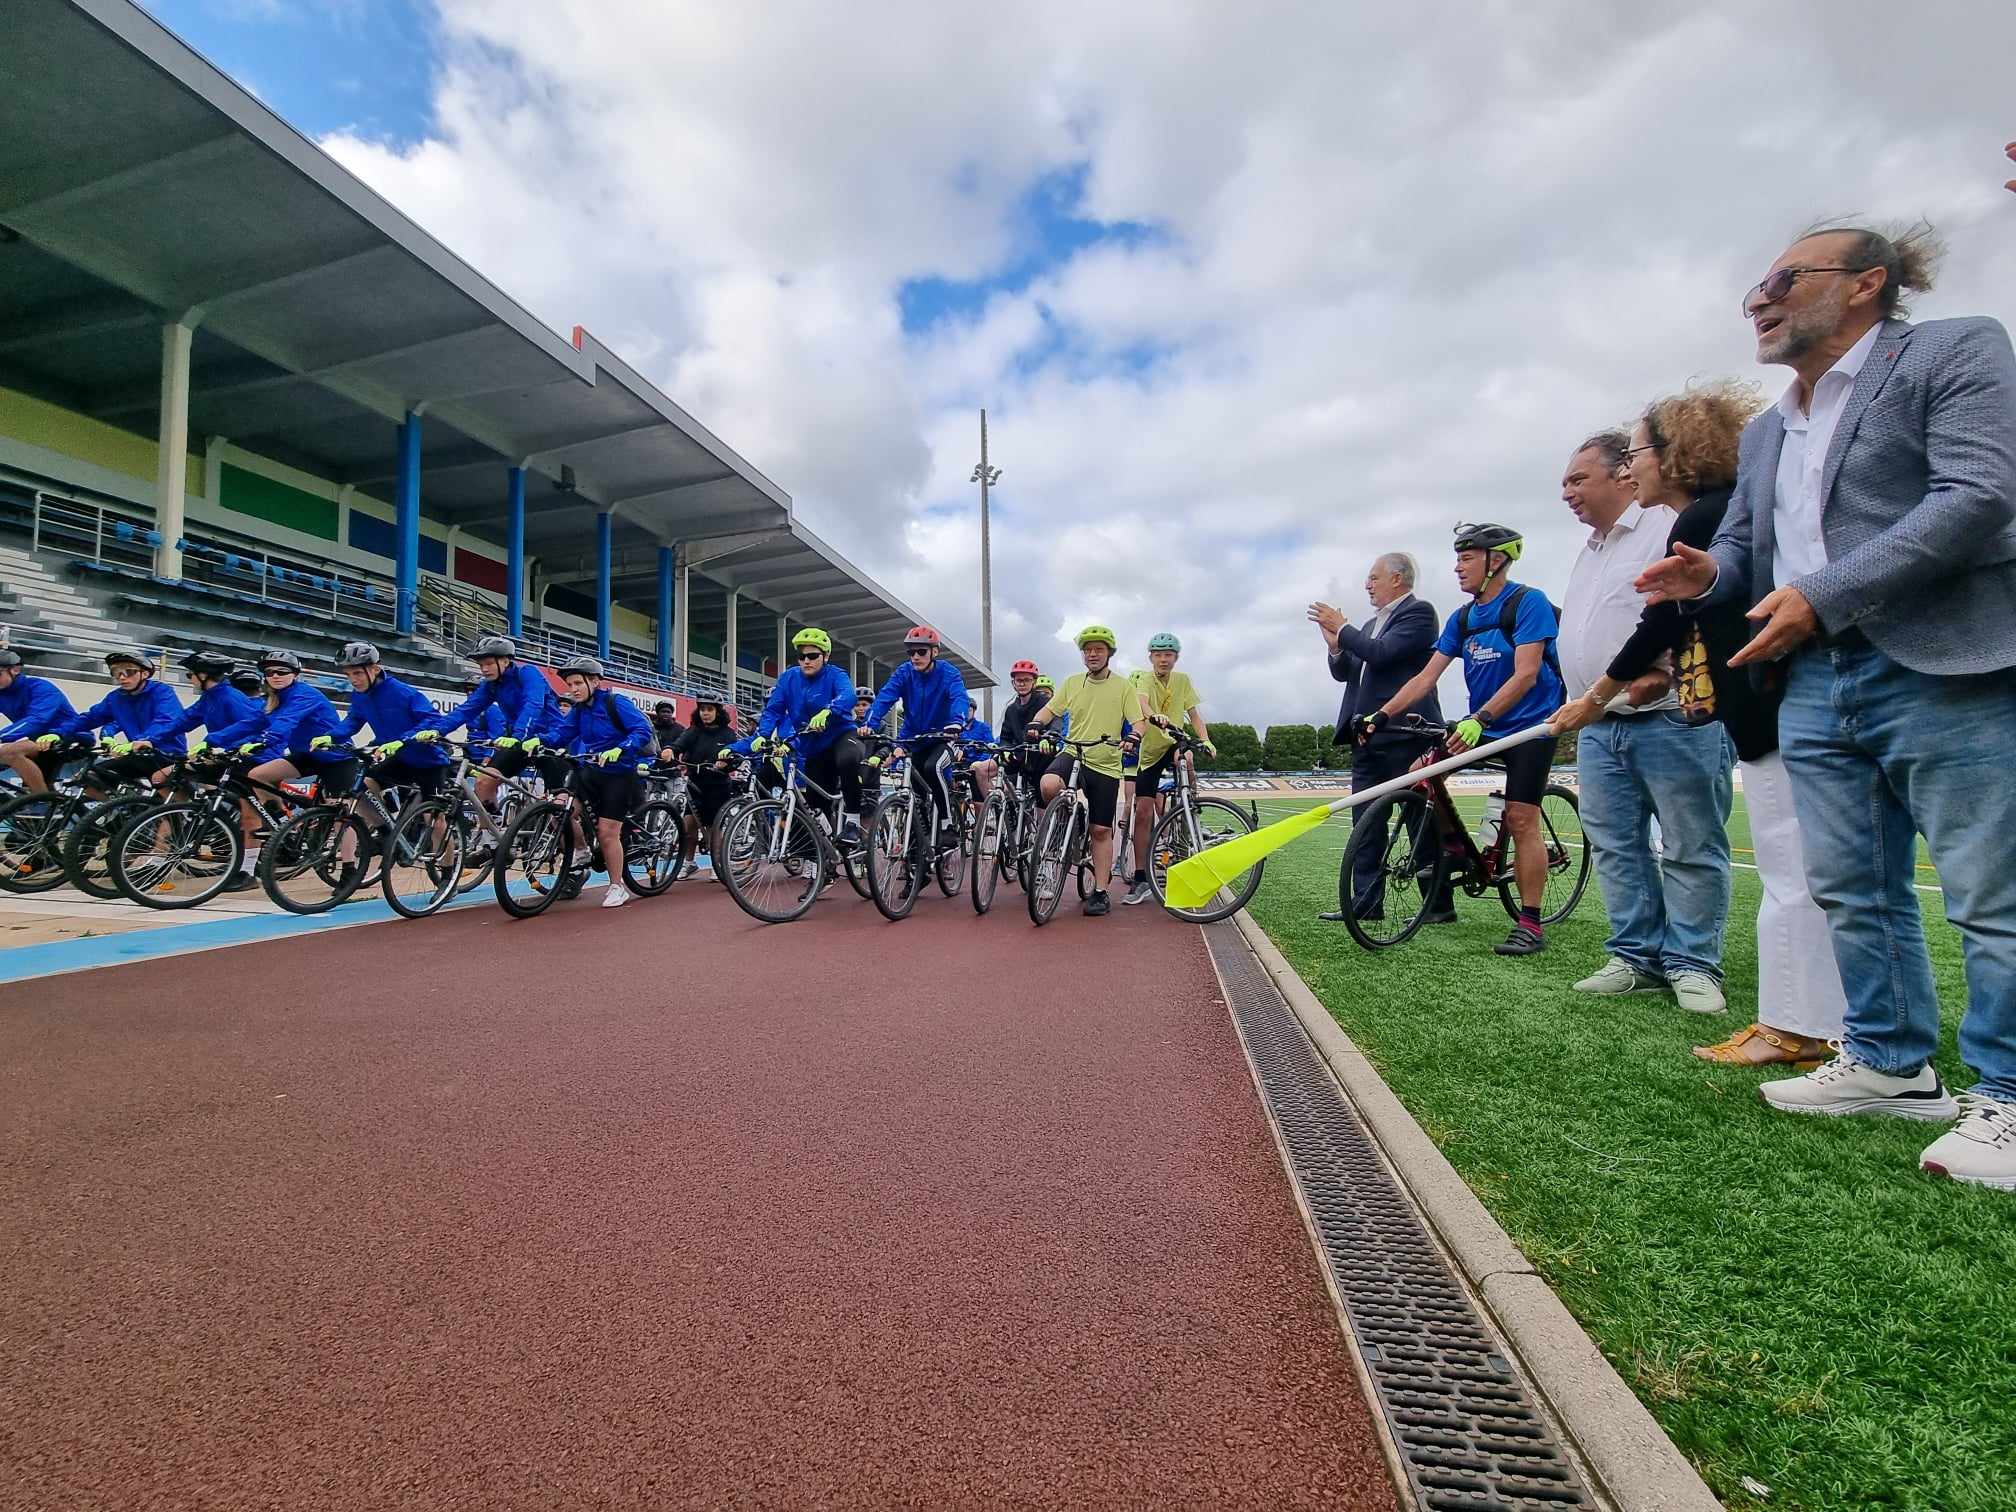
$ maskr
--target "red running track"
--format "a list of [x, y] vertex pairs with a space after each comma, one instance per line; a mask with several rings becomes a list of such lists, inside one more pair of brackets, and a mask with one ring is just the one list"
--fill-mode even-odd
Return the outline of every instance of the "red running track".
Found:
[[664, 898], [605, 913], [586, 900], [524, 924], [483, 909], [0, 988], [0, 1503], [7, 1509], [886, 1507], [1389, 1507], [1396, 1504], [1368, 1414], [1198, 932], [1141, 909], [1033, 930], [1011, 905], [977, 921], [965, 900], [930, 899], [893, 927], [841, 887], [800, 924], [766, 929], [747, 921], [717, 887], [684, 883]]

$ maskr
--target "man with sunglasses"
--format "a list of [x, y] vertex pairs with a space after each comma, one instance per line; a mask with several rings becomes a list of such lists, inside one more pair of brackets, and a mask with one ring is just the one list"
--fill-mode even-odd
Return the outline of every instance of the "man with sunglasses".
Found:
[[949, 757], [950, 743], [961, 734], [971, 706], [963, 678], [956, 667], [940, 658], [941, 636], [929, 626], [914, 626], [905, 633], [906, 664], [898, 666], [885, 683], [858, 729], [862, 735], [877, 727], [900, 700], [904, 711], [897, 737], [908, 752], [912, 776], [932, 797], [941, 822], [940, 845], [955, 846], [959, 841], [943, 770]]
[[825, 630], [806, 626], [795, 633], [791, 642], [796, 664], [778, 676], [746, 749], [760, 756], [772, 738], [784, 733], [793, 736], [804, 759], [806, 776], [831, 792], [837, 785], [842, 795], [843, 827], [839, 838], [850, 843], [858, 839], [862, 797], [862, 765], [867, 751], [851, 727], [857, 693], [849, 675], [831, 660], [832, 640]]
[[[1823, 910], [1848, 1003], [1840, 1054], [1810, 1074], [1762, 1084], [1764, 1100], [1783, 1112], [1961, 1121], [1920, 1155], [1927, 1171], [2016, 1193], [2016, 870], [2007, 863], [2016, 797], [2005, 768], [2016, 730], [2016, 354], [2002, 325], [1984, 317], [1908, 323], [1903, 296], [1929, 288], [1939, 246], [1928, 226], [1893, 236], [1862, 227], [1817, 230], [1794, 243], [1743, 300], [1761, 362], [1792, 367], [1794, 382], [1744, 430], [1735, 487], [1721, 527], [1706, 552], [1682, 545], [1638, 579], [1653, 600], [1747, 604], [1758, 634], [1728, 659], [1785, 688], [1778, 733], [1801, 827], [1808, 888]], [[1955, 1100], [1932, 1065], [1941, 1021], [1916, 888], [1916, 835], [1925, 836], [1949, 918], [1962, 934], [1968, 994], [1958, 1047], [1981, 1080]]]
[[18, 651], [0, 648], [0, 719], [7, 723], [0, 730], [0, 762], [15, 772], [28, 792], [44, 792], [63, 764], [39, 739], [76, 715], [74, 708], [55, 682], [28, 673]]

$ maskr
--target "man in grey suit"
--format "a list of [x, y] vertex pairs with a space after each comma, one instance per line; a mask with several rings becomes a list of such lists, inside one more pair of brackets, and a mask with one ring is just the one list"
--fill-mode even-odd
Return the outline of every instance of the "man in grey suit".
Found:
[[[1869, 1114], [1960, 1123], [1923, 1152], [1926, 1170], [2016, 1193], [2016, 784], [2008, 765], [2016, 748], [2016, 354], [2002, 325], [1982, 317], [1911, 324], [1902, 319], [1901, 296], [1928, 287], [1937, 242], [1923, 226], [1895, 239], [1863, 228], [1824, 230], [1799, 239], [1744, 300], [1761, 361], [1793, 367], [1794, 384], [1743, 433], [1735, 494], [1709, 552], [1681, 547], [1638, 579], [1654, 598], [1750, 602], [1760, 632], [1729, 661], [1784, 680], [1780, 736], [1805, 843], [1809, 889], [1824, 911], [1847, 997], [1846, 1036], [1837, 1057], [1809, 1075], [1764, 1084], [1762, 1095], [1779, 1110], [1830, 1115]], [[1939, 1012], [1914, 884], [1916, 835], [1925, 836], [1952, 921], [1963, 934], [1968, 1000], [1959, 1047], [1981, 1080], [1956, 1101], [1929, 1062], [1938, 1042]]]

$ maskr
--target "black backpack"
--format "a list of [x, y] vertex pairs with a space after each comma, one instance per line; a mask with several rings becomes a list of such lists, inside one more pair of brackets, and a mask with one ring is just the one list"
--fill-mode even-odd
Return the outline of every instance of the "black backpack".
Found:
[[[1514, 586], [1499, 598], [1498, 629], [1509, 644], [1514, 645], [1513, 634], [1519, 605], [1526, 594], [1535, 590], [1524, 584]], [[1565, 693], [1565, 682], [1556, 649], [1556, 638], [1550, 637], [1544, 644], [1544, 663], [1562, 683]], [[1459, 648], [1472, 632], [1472, 611], [1478, 607], [1473, 599], [1459, 612], [1458, 629]], [[1557, 623], [1557, 635], [1562, 615], [1561, 608], [1548, 600]]]

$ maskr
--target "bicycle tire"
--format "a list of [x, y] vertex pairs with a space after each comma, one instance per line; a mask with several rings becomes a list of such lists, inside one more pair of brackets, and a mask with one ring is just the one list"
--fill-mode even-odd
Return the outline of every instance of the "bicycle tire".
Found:
[[1052, 804], [1041, 828], [1031, 866], [1031, 886], [1027, 894], [1027, 903], [1032, 923], [1039, 928], [1051, 921], [1062, 898], [1065, 870], [1072, 865], [1073, 840], [1080, 811], [1076, 803], [1061, 802]]
[[1003, 870], [1002, 845], [1007, 822], [1007, 804], [997, 788], [986, 800], [974, 832], [973, 847], [974, 851], [970, 895], [976, 914], [985, 915], [992, 906]]
[[899, 922], [911, 913], [924, 881], [914, 855], [918, 840], [914, 830], [919, 818], [912, 793], [898, 790], [879, 799], [863, 823], [871, 898], [878, 910], [892, 922]]
[[395, 911], [407, 918], [427, 918], [472, 884], [464, 882], [468, 837], [466, 818], [457, 799], [436, 798], [408, 806], [390, 831], [384, 846], [379, 886], [384, 899]]
[[973, 838], [970, 833], [959, 836], [957, 844], [938, 852], [932, 863], [931, 872], [942, 895], [949, 898], [958, 896], [965, 881], [970, 849]]
[[746, 804], [722, 831], [723, 855], [716, 858], [717, 873], [731, 896], [746, 913], [766, 924], [791, 923], [805, 914], [817, 900], [830, 877], [828, 850], [807, 808], [800, 802], [787, 817], [783, 799], [762, 799]]
[[144, 809], [156, 806], [160, 800], [152, 794], [126, 793], [110, 798], [90, 809], [69, 827], [62, 844], [62, 868], [69, 883], [88, 896], [102, 900], [115, 900], [123, 896], [111, 874], [110, 846], [121, 828]]
[[[1217, 922], [1245, 908], [1260, 886], [1266, 862], [1260, 860], [1226, 887], [1222, 887], [1209, 906], [1192, 909], [1174, 908], [1167, 903], [1164, 886], [1167, 870], [1193, 853], [1185, 806], [1173, 802], [1150, 836], [1148, 876], [1156, 899], [1170, 915], [1198, 924]], [[1254, 831], [1255, 824], [1247, 812], [1222, 799], [1195, 799], [1193, 808], [1203, 849]]]
[[[1442, 846], [1433, 803], [1426, 793], [1409, 789], [1377, 800], [1356, 820], [1339, 866], [1340, 907], [1348, 931], [1362, 948], [1375, 951], [1399, 946], [1417, 934], [1425, 922], [1432, 899], [1445, 895], [1450, 858]], [[1359, 855], [1376, 846], [1384, 885], [1379, 917], [1362, 917], [1351, 885]]]
[[227, 817], [211, 803], [195, 801], [161, 806], [138, 815], [119, 832], [111, 847], [111, 873], [123, 896], [150, 909], [178, 911], [203, 905], [222, 894], [240, 870], [244, 859], [244, 840], [234, 812]]
[[494, 894], [501, 908], [514, 919], [528, 919], [540, 915], [566, 892], [569, 879], [575, 876], [573, 825], [569, 807], [555, 800], [540, 800], [524, 807], [499, 840], [497, 858], [491, 877]]
[[[1543, 846], [1548, 858], [1547, 880], [1543, 889], [1541, 921], [1545, 925], [1554, 925], [1571, 915], [1587, 888], [1593, 855], [1579, 821], [1579, 803], [1575, 792], [1558, 784], [1545, 787], [1540, 804]], [[1496, 879], [1502, 905], [1515, 921], [1521, 916], [1521, 905], [1515, 872]]]
[[[317, 807], [299, 811], [277, 829], [261, 851], [257, 875], [267, 895], [280, 907], [295, 914], [312, 915], [325, 912], [345, 902], [363, 886], [378, 882], [373, 868], [377, 847], [371, 832], [355, 814], [331, 807]], [[352, 855], [346, 862], [339, 853], [346, 834], [355, 842]]]
[[67, 880], [62, 862], [63, 844], [75, 822], [76, 796], [68, 793], [49, 791], [22, 794], [0, 805], [0, 890], [19, 895], [35, 895], [55, 889]]
[[[642, 805], [624, 825], [622, 869], [625, 888], [634, 894], [651, 898], [662, 894], [678, 880], [691, 856], [692, 841], [687, 837], [680, 808], [670, 800], [653, 800]], [[633, 851], [633, 836], [640, 841]]]

